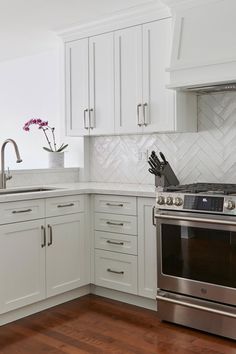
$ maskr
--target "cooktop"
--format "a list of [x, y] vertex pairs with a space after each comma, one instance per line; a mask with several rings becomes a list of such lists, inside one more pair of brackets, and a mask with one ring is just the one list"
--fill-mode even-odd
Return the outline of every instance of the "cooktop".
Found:
[[207, 194], [230, 195], [232, 195], [236, 194], [236, 184], [231, 184], [211, 183], [195, 183], [193, 184], [188, 184], [175, 186], [171, 186], [165, 187], [163, 191], [166, 192], [177, 193], [196, 194], [200, 193]]

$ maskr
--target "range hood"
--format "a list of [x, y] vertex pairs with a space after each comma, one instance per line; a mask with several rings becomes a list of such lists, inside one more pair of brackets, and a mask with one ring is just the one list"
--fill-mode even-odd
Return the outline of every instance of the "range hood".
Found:
[[211, 92], [236, 91], [236, 23], [235, 19], [236, 13], [236, 0], [161, 0], [170, 8], [173, 18], [173, 32], [170, 65], [167, 69], [170, 74], [170, 84], [166, 87], [178, 90], [190, 92], [195, 92], [203, 94]]

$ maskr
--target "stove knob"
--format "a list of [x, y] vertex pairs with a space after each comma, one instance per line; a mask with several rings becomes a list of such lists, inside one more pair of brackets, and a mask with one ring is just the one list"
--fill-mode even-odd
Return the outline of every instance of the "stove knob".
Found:
[[173, 204], [173, 198], [171, 197], [167, 197], [165, 201], [168, 206], [169, 204], [169, 206]]
[[182, 198], [178, 197], [177, 196], [174, 200], [174, 205], [176, 206], [180, 206], [184, 203], [183, 202]]
[[235, 209], [235, 202], [231, 200], [226, 200], [228, 201], [225, 201], [224, 205], [226, 209], [231, 210]]
[[158, 205], [162, 205], [165, 204], [165, 200], [163, 196], [159, 196], [157, 199], [157, 203]]

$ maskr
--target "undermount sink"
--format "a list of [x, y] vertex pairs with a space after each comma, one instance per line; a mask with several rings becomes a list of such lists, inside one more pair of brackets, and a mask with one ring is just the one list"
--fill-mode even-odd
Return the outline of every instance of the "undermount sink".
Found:
[[58, 188], [54, 188], [38, 187], [34, 187], [30, 188], [10, 189], [9, 190], [5, 189], [0, 190], [0, 195], [14, 194], [25, 193], [41, 192], [48, 191], [56, 190]]

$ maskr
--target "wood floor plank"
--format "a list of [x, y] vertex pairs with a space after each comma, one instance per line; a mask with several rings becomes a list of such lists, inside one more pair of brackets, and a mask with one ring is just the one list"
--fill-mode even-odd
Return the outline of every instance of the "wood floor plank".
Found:
[[0, 354], [80, 354], [84, 353], [113, 354], [236, 354], [236, 342], [183, 327], [159, 321], [157, 313], [149, 310], [92, 295], [88, 295], [81, 298], [55, 307], [0, 327]]

